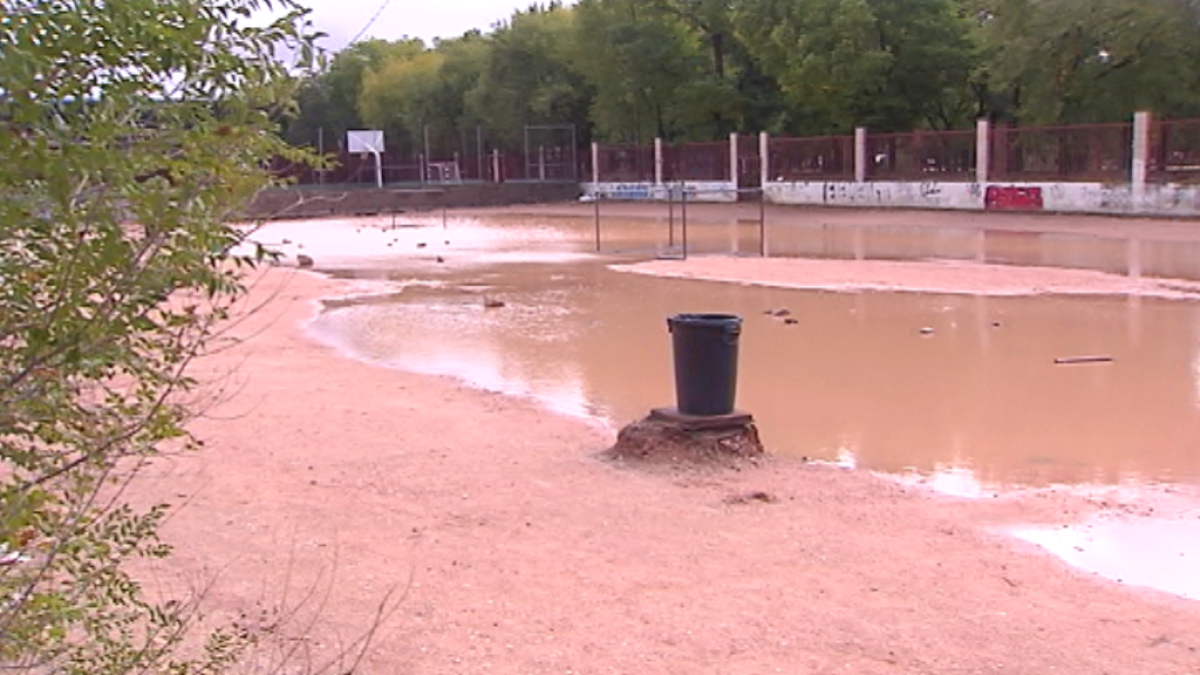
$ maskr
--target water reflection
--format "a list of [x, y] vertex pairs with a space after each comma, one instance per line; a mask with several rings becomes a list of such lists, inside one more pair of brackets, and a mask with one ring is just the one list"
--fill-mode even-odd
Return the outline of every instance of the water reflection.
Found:
[[[503, 216], [487, 218], [450, 218], [444, 226], [440, 216], [407, 215], [398, 220], [390, 216], [267, 223], [254, 237], [291, 255], [303, 250], [304, 242], [328, 264], [362, 267], [423, 253], [426, 260], [447, 253], [458, 255], [460, 264], [466, 264], [465, 254], [473, 255], [478, 263], [527, 261], [568, 262], [595, 254], [598, 239], [603, 255], [677, 253], [683, 240], [680, 220], [601, 218], [599, 238], [592, 218]], [[943, 259], [1014, 265], [1092, 269], [1133, 277], [1200, 280], [1200, 243], [950, 227], [924, 228], [900, 225], [833, 225], [801, 219], [766, 223], [765, 246], [771, 256], [871, 260], [910, 260]], [[689, 250], [695, 254], [709, 253], [758, 255], [763, 243], [757, 221], [732, 220], [725, 222], [694, 222], [688, 225]]]
[[1132, 518], [1104, 514], [1079, 524], [1054, 527], [1014, 529], [1011, 534], [1044, 548], [1070, 564], [1125, 584], [1154, 588], [1195, 600], [1200, 600], [1200, 548], [1200, 512], [1176, 518]]
[[[672, 400], [669, 345], [664, 318], [676, 312], [701, 310], [745, 315], [739, 403], [758, 417], [765, 440], [774, 452], [841, 462], [885, 472], [966, 470], [985, 484], [1042, 485], [1056, 483], [1200, 480], [1197, 334], [1200, 311], [1195, 304], [1155, 300], [1038, 298], [818, 292], [654, 278], [615, 272], [595, 260], [564, 265], [520, 263], [440, 270], [442, 286], [408, 287], [395, 302], [338, 308], [325, 313], [313, 327], [321, 336], [362, 357], [410, 369], [452, 375], [489, 388], [535, 397], [558, 409], [593, 414], [620, 426]], [[1103, 353], [1116, 359], [1110, 364], [1055, 366], [1055, 356]], [[791, 327], [763, 311], [787, 306], [801, 322]], [[483, 293], [504, 300], [504, 309], [484, 310]], [[346, 269], [342, 275], [377, 274]]]
[[[384, 218], [301, 225], [302, 244], [281, 242], [294, 223], [259, 233], [292, 255], [307, 245], [323, 268], [346, 278], [391, 280], [390, 294], [332, 302], [311, 327], [318, 336], [360, 358], [421, 372], [453, 376], [481, 387], [532, 398], [559, 412], [598, 417], [620, 426], [673, 399], [666, 316], [690, 310], [744, 315], [739, 405], [755, 414], [770, 451], [897, 475], [951, 495], [978, 499], [1003, 486], [1200, 483], [1200, 304], [1135, 297], [1074, 298], [819, 292], [647, 277], [608, 270], [616, 252], [655, 254], [678, 252], [679, 224], [651, 221], [606, 221], [600, 236], [604, 257], [595, 255], [595, 224], [584, 220], [454, 220], [444, 230], [436, 220], [394, 228]], [[793, 224], [769, 227], [767, 245], [773, 255], [857, 259], [941, 259], [1093, 269], [1135, 277], [1200, 279], [1200, 246], [1186, 243], [967, 230]], [[1130, 518], [1107, 512], [1075, 526], [1013, 530], [1072, 564], [1117, 580], [1200, 599], [1200, 511], [1169, 518]], [[703, 223], [688, 230], [692, 252], [755, 253], [761, 245], [757, 223]], [[1056, 356], [1111, 355], [1113, 363], [1058, 366]], [[789, 325], [763, 311], [785, 306], [800, 323]], [[502, 299], [505, 307], [486, 309], [484, 297]]]

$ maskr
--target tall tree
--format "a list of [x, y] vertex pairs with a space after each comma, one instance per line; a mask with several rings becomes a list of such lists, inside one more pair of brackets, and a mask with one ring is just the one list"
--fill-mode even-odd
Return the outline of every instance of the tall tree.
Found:
[[645, 143], [656, 137], [681, 140], [712, 135], [716, 130], [707, 127], [715, 121], [736, 113], [736, 92], [726, 83], [709, 77], [704, 50], [698, 49], [686, 24], [642, 0], [584, 0], [576, 6], [576, 32], [573, 64], [595, 89], [596, 95], [591, 107], [591, 116], [600, 137], [613, 141]]
[[335, 149], [344, 144], [346, 130], [363, 128], [365, 122], [359, 112], [360, 98], [366, 72], [380, 68], [389, 60], [404, 59], [426, 51], [423, 41], [405, 38], [396, 41], [370, 40], [353, 44], [334, 55], [325, 70], [305, 80], [297, 96], [298, 110], [287, 123], [285, 135], [289, 142], [299, 145], [317, 146], [318, 133], [325, 139], [326, 149]]
[[472, 93], [478, 86], [491, 51], [491, 42], [476, 30], [455, 39], [438, 41], [435, 49], [442, 57], [442, 65], [439, 71], [442, 86], [436, 91], [435, 110], [435, 126], [431, 142], [444, 154], [460, 150], [464, 156], [486, 153], [485, 147], [476, 145], [484, 142], [483, 132], [488, 120], [470, 105]]
[[742, 0], [736, 15], [738, 29], [767, 72], [775, 77], [788, 98], [789, 114], [782, 124], [785, 130], [802, 133], [846, 132], [857, 124], [886, 131], [924, 126], [947, 127], [962, 123], [963, 111], [954, 102], [959, 87], [968, 80], [978, 58], [970, 38], [970, 26], [949, 2], [942, 0], [809, 0], [800, 4], [775, 0]]
[[510, 150], [522, 147], [524, 125], [574, 125], [581, 140], [590, 138], [588, 111], [592, 88], [571, 65], [570, 57], [574, 36], [574, 10], [553, 4], [543, 8], [535, 5], [528, 10], [515, 13], [511, 20], [497, 27], [491, 37], [491, 45], [476, 88], [469, 94], [468, 108], [474, 118], [484, 122], [494, 140]]
[[363, 122], [370, 127], [384, 130], [389, 148], [423, 148], [423, 131], [426, 125], [438, 120], [438, 94], [443, 85], [440, 71], [445, 59], [441, 53], [426, 51], [410, 56], [388, 59], [377, 68], [371, 68], [364, 71], [359, 97], [359, 109]]
[[[700, 106], [712, 115], [711, 128], [706, 135], [702, 125], [686, 124], [693, 130], [692, 135], [722, 137], [731, 131], [757, 131], [768, 127], [781, 112], [782, 98], [774, 80], [765, 74], [761, 66], [744, 43], [734, 24], [736, 3], [732, 0], [655, 0], [655, 6], [667, 15], [680, 21], [690, 29], [702, 50], [708, 51], [711, 69], [708, 73], [697, 72], [685, 85], [682, 95], [696, 100], [724, 102], [722, 106]], [[686, 109], [696, 109], [690, 100]]]
[[991, 85], [1003, 96], [999, 116], [1023, 123], [1064, 124], [1128, 119], [1135, 110], [1146, 109], [1165, 115], [1192, 115], [1200, 113], [1196, 64], [1200, 39], [1194, 3], [1186, 0], [1099, 0], [1083, 3], [1061, 0], [1023, 0], [980, 3], [983, 33], [991, 49], [988, 70]]
[[726, 76], [726, 65], [731, 43], [735, 39], [732, 21], [732, 8], [735, 3], [731, 0], [657, 0], [657, 6], [697, 31], [707, 45], [710, 56], [713, 77], [723, 80]]

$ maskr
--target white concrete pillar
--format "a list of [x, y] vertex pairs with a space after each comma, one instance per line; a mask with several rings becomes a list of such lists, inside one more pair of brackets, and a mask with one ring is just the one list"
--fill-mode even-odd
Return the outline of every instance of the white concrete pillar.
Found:
[[739, 185], [739, 134], [735, 132], [730, 134], [730, 178], [734, 190], [738, 189]]
[[597, 185], [600, 181], [600, 161], [599, 142], [592, 142], [591, 147], [592, 182]]
[[759, 138], [761, 187], [763, 188], [765, 197], [765, 189], [770, 181], [770, 136], [768, 132], [760, 132]]
[[989, 180], [991, 142], [990, 144], [990, 123], [986, 118], [977, 120], [976, 149], [976, 182], [984, 186]]
[[854, 161], [854, 170], [855, 182], [861, 183], [866, 182], [868, 173], [867, 142], [867, 130], [862, 127], [855, 128]]
[[1144, 206], [1149, 163], [1151, 122], [1151, 113], [1142, 111], [1135, 113], [1133, 129], [1131, 174], [1133, 203], [1135, 208], [1140, 210]]
[[501, 171], [500, 151], [498, 149], [494, 149], [492, 153], [492, 160], [493, 180], [498, 183], [503, 182]]
[[664, 152], [662, 138], [654, 138], [654, 180], [655, 186], [661, 186], [664, 181]]

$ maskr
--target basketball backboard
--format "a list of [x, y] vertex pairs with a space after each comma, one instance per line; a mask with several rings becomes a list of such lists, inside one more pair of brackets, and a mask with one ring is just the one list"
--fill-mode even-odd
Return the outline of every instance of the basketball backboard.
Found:
[[349, 130], [347, 133], [347, 148], [348, 152], [357, 154], [362, 153], [376, 154], [383, 153], [385, 149], [384, 142], [384, 135], [382, 130]]

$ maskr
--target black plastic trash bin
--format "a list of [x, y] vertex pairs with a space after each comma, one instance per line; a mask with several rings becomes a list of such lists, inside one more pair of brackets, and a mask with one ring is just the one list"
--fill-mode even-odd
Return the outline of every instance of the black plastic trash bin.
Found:
[[677, 403], [679, 412], [686, 415], [701, 416], [727, 415], [733, 412], [736, 394], [738, 347], [743, 318], [735, 315], [713, 314], [679, 314], [668, 319], [668, 328], [672, 335]]

